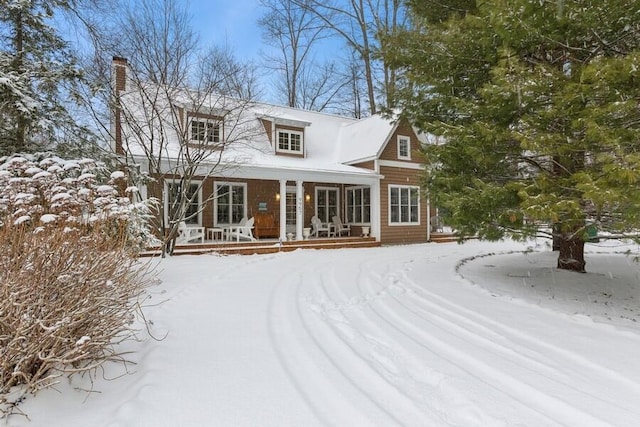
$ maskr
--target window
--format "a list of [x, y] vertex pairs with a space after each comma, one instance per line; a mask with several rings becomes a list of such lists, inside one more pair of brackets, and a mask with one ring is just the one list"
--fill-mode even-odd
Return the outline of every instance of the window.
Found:
[[297, 208], [296, 199], [296, 192], [287, 190], [286, 195], [286, 225], [296, 225], [296, 206]]
[[182, 184], [179, 182], [167, 182], [166, 186], [167, 192], [167, 207], [168, 219], [173, 218], [177, 218], [179, 214], [179, 210], [183, 196], [186, 203], [186, 209], [184, 217], [185, 224], [199, 224], [200, 200], [200, 183], [190, 183], [186, 191], [182, 192]]
[[316, 216], [324, 223], [332, 222], [332, 216], [338, 215], [338, 188], [328, 188], [316, 187]]
[[411, 160], [410, 138], [405, 136], [398, 136], [397, 143], [398, 141], [398, 159]]
[[389, 223], [393, 225], [420, 225], [420, 191], [419, 187], [409, 186], [389, 186]]
[[346, 219], [348, 223], [363, 224], [370, 223], [370, 187], [352, 187], [346, 189], [346, 202], [347, 206]]
[[215, 209], [215, 224], [236, 224], [240, 222], [242, 218], [246, 216], [246, 183], [215, 183], [215, 199], [214, 203]]
[[208, 143], [219, 143], [221, 140], [220, 124], [212, 121], [206, 120], [202, 120], [192, 119], [191, 124], [191, 140], [194, 141]]
[[302, 138], [303, 134], [300, 132], [286, 130], [288, 131], [279, 130], [278, 133], [277, 151], [282, 152], [302, 153]]

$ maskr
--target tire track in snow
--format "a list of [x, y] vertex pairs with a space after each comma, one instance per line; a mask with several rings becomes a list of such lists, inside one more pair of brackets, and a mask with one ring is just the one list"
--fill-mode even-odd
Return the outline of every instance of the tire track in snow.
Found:
[[[568, 380], [562, 385], [574, 387], [569, 383], [572, 379], [560, 369], [550, 367], [549, 363], [560, 366], [580, 366], [579, 372], [589, 372], [590, 377], [596, 373], [602, 376], [604, 380], [610, 380], [628, 387], [630, 392], [640, 395], [640, 384], [603, 365], [598, 364], [575, 352], [550, 344], [520, 330], [501, 323], [440, 296], [419, 285], [408, 276], [406, 270], [399, 273], [401, 282], [410, 286], [413, 294], [427, 310], [423, 307], [419, 308], [424, 314], [428, 315], [436, 311], [444, 317], [448, 317], [450, 321], [458, 324], [458, 330], [465, 334], [465, 339], [473, 339], [482, 340], [486, 343], [495, 344], [501, 347], [500, 353], [523, 359], [526, 363], [523, 367], [531, 364], [542, 368], [550, 373], [549, 379], [559, 381], [560, 377]], [[608, 400], [610, 404], [625, 410], [630, 409], [620, 406], [616, 400]], [[500, 344], [489, 337], [506, 341], [505, 345]], [[590, 394], [601, 401], [603, 396]], [[562, 363], [557, 363], [559, 359], [567, 360]], [[516, 347], [520, 352], [512, 350]], [[552, 356], [547, 355], [552, 352]]]
[[[410, 339], [449, 360], [471, 375], [501, 391], [509, 390], [509, 395], [519, 400], [522, 404], [530, 406], [544, 416], [549, 416], [558, 422], [571, 424], [577, 421], [584, 425], [595, 426], [599, 425], [606, 426], [610, 424], [595, 416], [587, 413], [558, 398], [549, 395], [537, 388], [512, 376], [504, 374], [501, 370], [494, 368], [491, 364], [477, 359], [465, 353], [462, 348], [458, 347], [462, 340], [455, 345], [448, 342], [432, 333], [427, 332], [428, 328], [420, 328], [413, 322], [401, 315], [399, 310], [407, 310], [392, 293], [388, 293], [397, 307], [393, 307], [387, 299], [380, 298], [376, 301], [382, 309], [371, 306], [381, 319]], [[448, 320], [440, 315], [440, 323], [449, 327], [441, 328], [445, 335], [460, 329], [459, 325], [452, 321]], [[456, 315], [452, 311], [436, 305], [430, 305], [434, 310], [451, 315]], [[497, 347], [489, 340], [485, 340], [484, 345], [495, 351]], [[398, 283], [393, 273], [385, 273], [393, 284]], [[439, 296], [439, 303], [454, 304]], [[475, 338], [475, 333], [469, 332], [466, 337]], [[378, 276], [378, 282], [384, 280], [383, 276]], [[474, 323], [466, 319], [468, 325]], [[476, 355], [477, 350], [470, 353]]]
[[[340, 280], [336, 280], [335, 269], [324, 269], [322, 283], [325, 297], [316, 302], [315, 310], [360, 359], [388, 383], [387, 387], [400, 394], [405, 405], [409, 404], [422, 414], [416, 417], [408, 416], [400, 405], [389, 404], [389, 410], [394, 412], [402, 420], [401, 425], [444, 425], [467, 426], [472, 425], [493, 426], [508, 425], [499, 419], [489, 416], [476, 405], [462, 396], [460, 392], [449, 384], [450, 376], [425, 365], [424, 354], [416, 355], [406, 351], [403, 344], [385, 334], [362, 310], [370, 301], [370, 297], [361, 293], [350, 299], [343, 289], [353, 283], [355, 291], [359, 291], [358, 283], [369, 267], [359, 267], [352, 277], [351, 271], [345, 275], [344, 267], [340, 266]], [[383, 388], [374, 397], [381, 399]], [[451, 411], [453, 401], [456, 409]]]
[[[301, 294], [301, 284], [309, 285], [303, 278], [303, 273], [298, 273], [294, 280], [286, 276], [273, 289], [269, 303], [268, 328], [271, 342], [278, 355], [279, 360], [289, 379], [319, 421], [326, 425], [356, 425], [360, 426], [375, 425], [382, 421], [383, 425], [399, 424], [397, 420], [359, 384], [342, 364], [343, 359], [349, 359], [350, 355], [335, 346], [325, 328], [318, 329], [318, 322], [307, 318], [303, 313], [305, 307], [301, 307], [300, 302], [304, 299]], [[353, 391], [343, 392], [344, 386]], [[291, 299], [295, 299], [296, 303], [292, 306]], [[327, 350], [327, 341], [332, 345]], [[289, 353], [282, 351], [285, 347]], [[304, 276], [309, 276], [308, 270]], [[290, 310], [295, 307], [295, 313]]]
[[[454, 376], [426, 365], [426, 353], [432, 353], [429, 349], [422, 348], [420, 354], [408, 350], [406, 341], [401, 341], [396, 333], [392, 339], [364, 310], [370, 310], [370, 304], [385, 295], [386, 287], [381, 284], [382, 290], [371, 293], [362, 291], [361, 282], [371, 274], [372, 267], [380, 264], [377, 259], [368, 265], [359, 266], [355, 279], [358, 296], [349, 298], [345, 291], [335, 278], [327, 281], [333, 285], [331, 294], [339, 294], [338, 300], [347, 301], [334, 308], [345, 316], [349, 315], [350, 333], [353, 341], [360, 341], [361, 345], [357, 349], [362, 359], [369, 364], [394, 387], [423, 412], [424, 416], [434, 419], [429, 424], [412, 422], [408, 425], [442, 425], [463, 426], [475, 425], [490, 426], [507, 425], [502, 421], [490, 416], [449, 384]], [[452, 404], [456, 409], [451, 411]]]
[[[335, 271], [335, 261], [316, 268], [319, 272], [318, 281], [314, 289], [322, 294], [321, 296], [301, 298], [297, 301], [304, 301], [306, 306], [301, 308], [301, 313], [309, 310], [313, 311], [314, 318], [305, 321], [310, 334], [317, 337], [316, 341], [318, 346], [351, 385], [357, 389], [363, 397], [373, 404], [378, 412], [385, 415], [384, 419], [372, 413], [368, 413], [369, 419], [375, 419], [374, 425], [438, 425], [441, 420], [423, 412], [416, 406], [414, 401], [401, 391], [383, 375], [381, 375], [373, 359], [362, 354], [363, 342], [359, 334], [352, 334], [348, 319], [339, 318], [335, 316], [337, 312], [331, 309], [334, 303], [327, 289], [327, 282], [332, 283]], [[308, 316], [300, 315], [303, 320]]]
[[[302, 375], [299, 371], [300, 367], [312, 368], [314, 364], [302, 350], [303, 347], [295, 337], [295, 333], [292, 329], [292, 320], [287, 312], [289, 305], [286, 301], [291, 297], [290, 288], [297, 286], [294, 282], [302, 280], [300, 272], [293, 277], [284, 274], [273, 287], [269, 297], [266, 323], [270, 342], [275, 353], [290, 382], [320, 423], [326, 425], [330, 425], [329, 421], [311, 397], [315, 394], [303, 380]], [[284, 349], [288, 349], [289, 353], [285, 353]], [[322, 385], [314, 384], [316, 388]], [[314, 381], [318, 381], [314, 376]]]

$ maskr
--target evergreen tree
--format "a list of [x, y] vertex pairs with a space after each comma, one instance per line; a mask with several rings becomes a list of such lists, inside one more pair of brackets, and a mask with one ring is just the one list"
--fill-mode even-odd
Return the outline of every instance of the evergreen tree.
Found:
[[417, 31], [405, 33], [390, 43], [394, 47], [385, 52], [387, 58], [406, 70], [410, 85], [401, 93], [399, 103], [408, 118], [421, 129], [444, 137], [445, 143], [428, 147], [425, 153], [428, 169], [425, 182], [433, 202], [449, 213], [448, 221], [461, 235], [496, 240], [506, 236], [523, 237], [548, 233], [559, 241], [558, 268], [585, 271], [584, 244], [590, 224], [619, 235], [638, 228], [640, 222], [640, 0], [518, 0], [458, 1], [449, 9], [440, 7], [443, 1], [413, 1]]
[[16, 152], [27, 152], [51, 148], [61, 139], [68, 144], [70, 138], [84, 141], [90, 134], [87, 129], [81, 128], [70, 115], [66, 103], [73, 100], [76, 95], [77, 84], [81, 81], [81, 74], [72, 51], [51, 25], [55, 11], [72, 11], [75, 6], [74, 0], [0, 0], [0, 155]]

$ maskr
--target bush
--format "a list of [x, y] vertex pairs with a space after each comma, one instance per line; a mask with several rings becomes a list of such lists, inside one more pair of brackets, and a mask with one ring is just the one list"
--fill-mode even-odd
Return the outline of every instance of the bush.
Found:
[[127, 186], [126, 176], [122, 171], [108, 172], [102, 163], [90, 159], [66, 160], [55, 157], [46, 157], [36, 161], [34, 157], [16, 157], [0, 159], [0, 225], [57, 226], [74, 228], [86, 233], [92, 233], [96, 228], [107, 235], [106, 237], [124, 241], [131, 249], [140, 249], [152, 243], [155, 239], [151, 233], [148, 224], [151, 214], [151, 201], [132, 203], [130, 198], [137, 191], [137, 187]]
[[132, 324], [140, 308], [139, 304], [152, 279], [146, 269], [136, 264], [135, 251], [146, 239], [144, 208], [134, 208], [127, 198], [118, 196], [114, 181], [123, 177], [118, 173], [108, 175], [109, 184], [100, 185], [96, 174], [88, 172], [90, 161], [70, 163], [55, 158], [39, 162], [23, 158], [14, 158], [0, 165], [0, 298], [0, 418], [18, 411], [17, 404], [24, 395], [54, 385], [61, 376], [90, 372], [109, 360], [124, 361], [116, 346], [124, 340], [137, 339]]

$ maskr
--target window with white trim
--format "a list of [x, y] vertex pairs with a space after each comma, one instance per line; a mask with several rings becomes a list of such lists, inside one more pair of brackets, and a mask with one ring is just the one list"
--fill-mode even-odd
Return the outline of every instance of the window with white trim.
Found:
[[303, 133], [301, 132], [290, 130], [277, 130], [277, 152], [284, 152], [300, 154], [302, 153], [303, 139]]
[[247, 215], [246, 211], [247, 201], [247, 183], [236, 183], [214, 182], [215, 194], [214, 206], [215, 220], [215, 224], [227, 225], [232, 224], [237, 224]]
[[389, 225], [420, 225], [420, 188], [417, 186], [399, 186], [389, 185]]
[[370, 187], [350, 187], [346, 189], [346, 219], [348, 223], [359, 224], [366, 224], [370, 223]]
[[191, 120], [190, 133], [190, 140], [195, 142], [211, 144], [214, 143], [219, 143], [221, 140], [221, 126], [219, 122], [205, 119], [198, 119], [194, 118]]
[[398, 154], [397, 152], [398, 159], [411, 160], [411, 155], [410, 138], [406, 136], [397, 136], [397, 148]]
[[315, 191], [316, 201], [316, 216], [324, 223], [332, 222], [332, 217], [338, 215], [338, 208], [339, 204], [338, 189], [331, 187], [316, 187]]
[[186, 191], [183, 191], [183, 185], [178, 181], [166, 181], [166, 197], [168, 220], [171, 218], [177, 218], [179, 214], [178, 210], [183, 199], [186, 204], [186, 210], [184, 216], [184, 222], [188, 224], [199, 224], [200, 204], [201, 195], [200, 188], [200, 183], [190, 183], [186, 189]]

